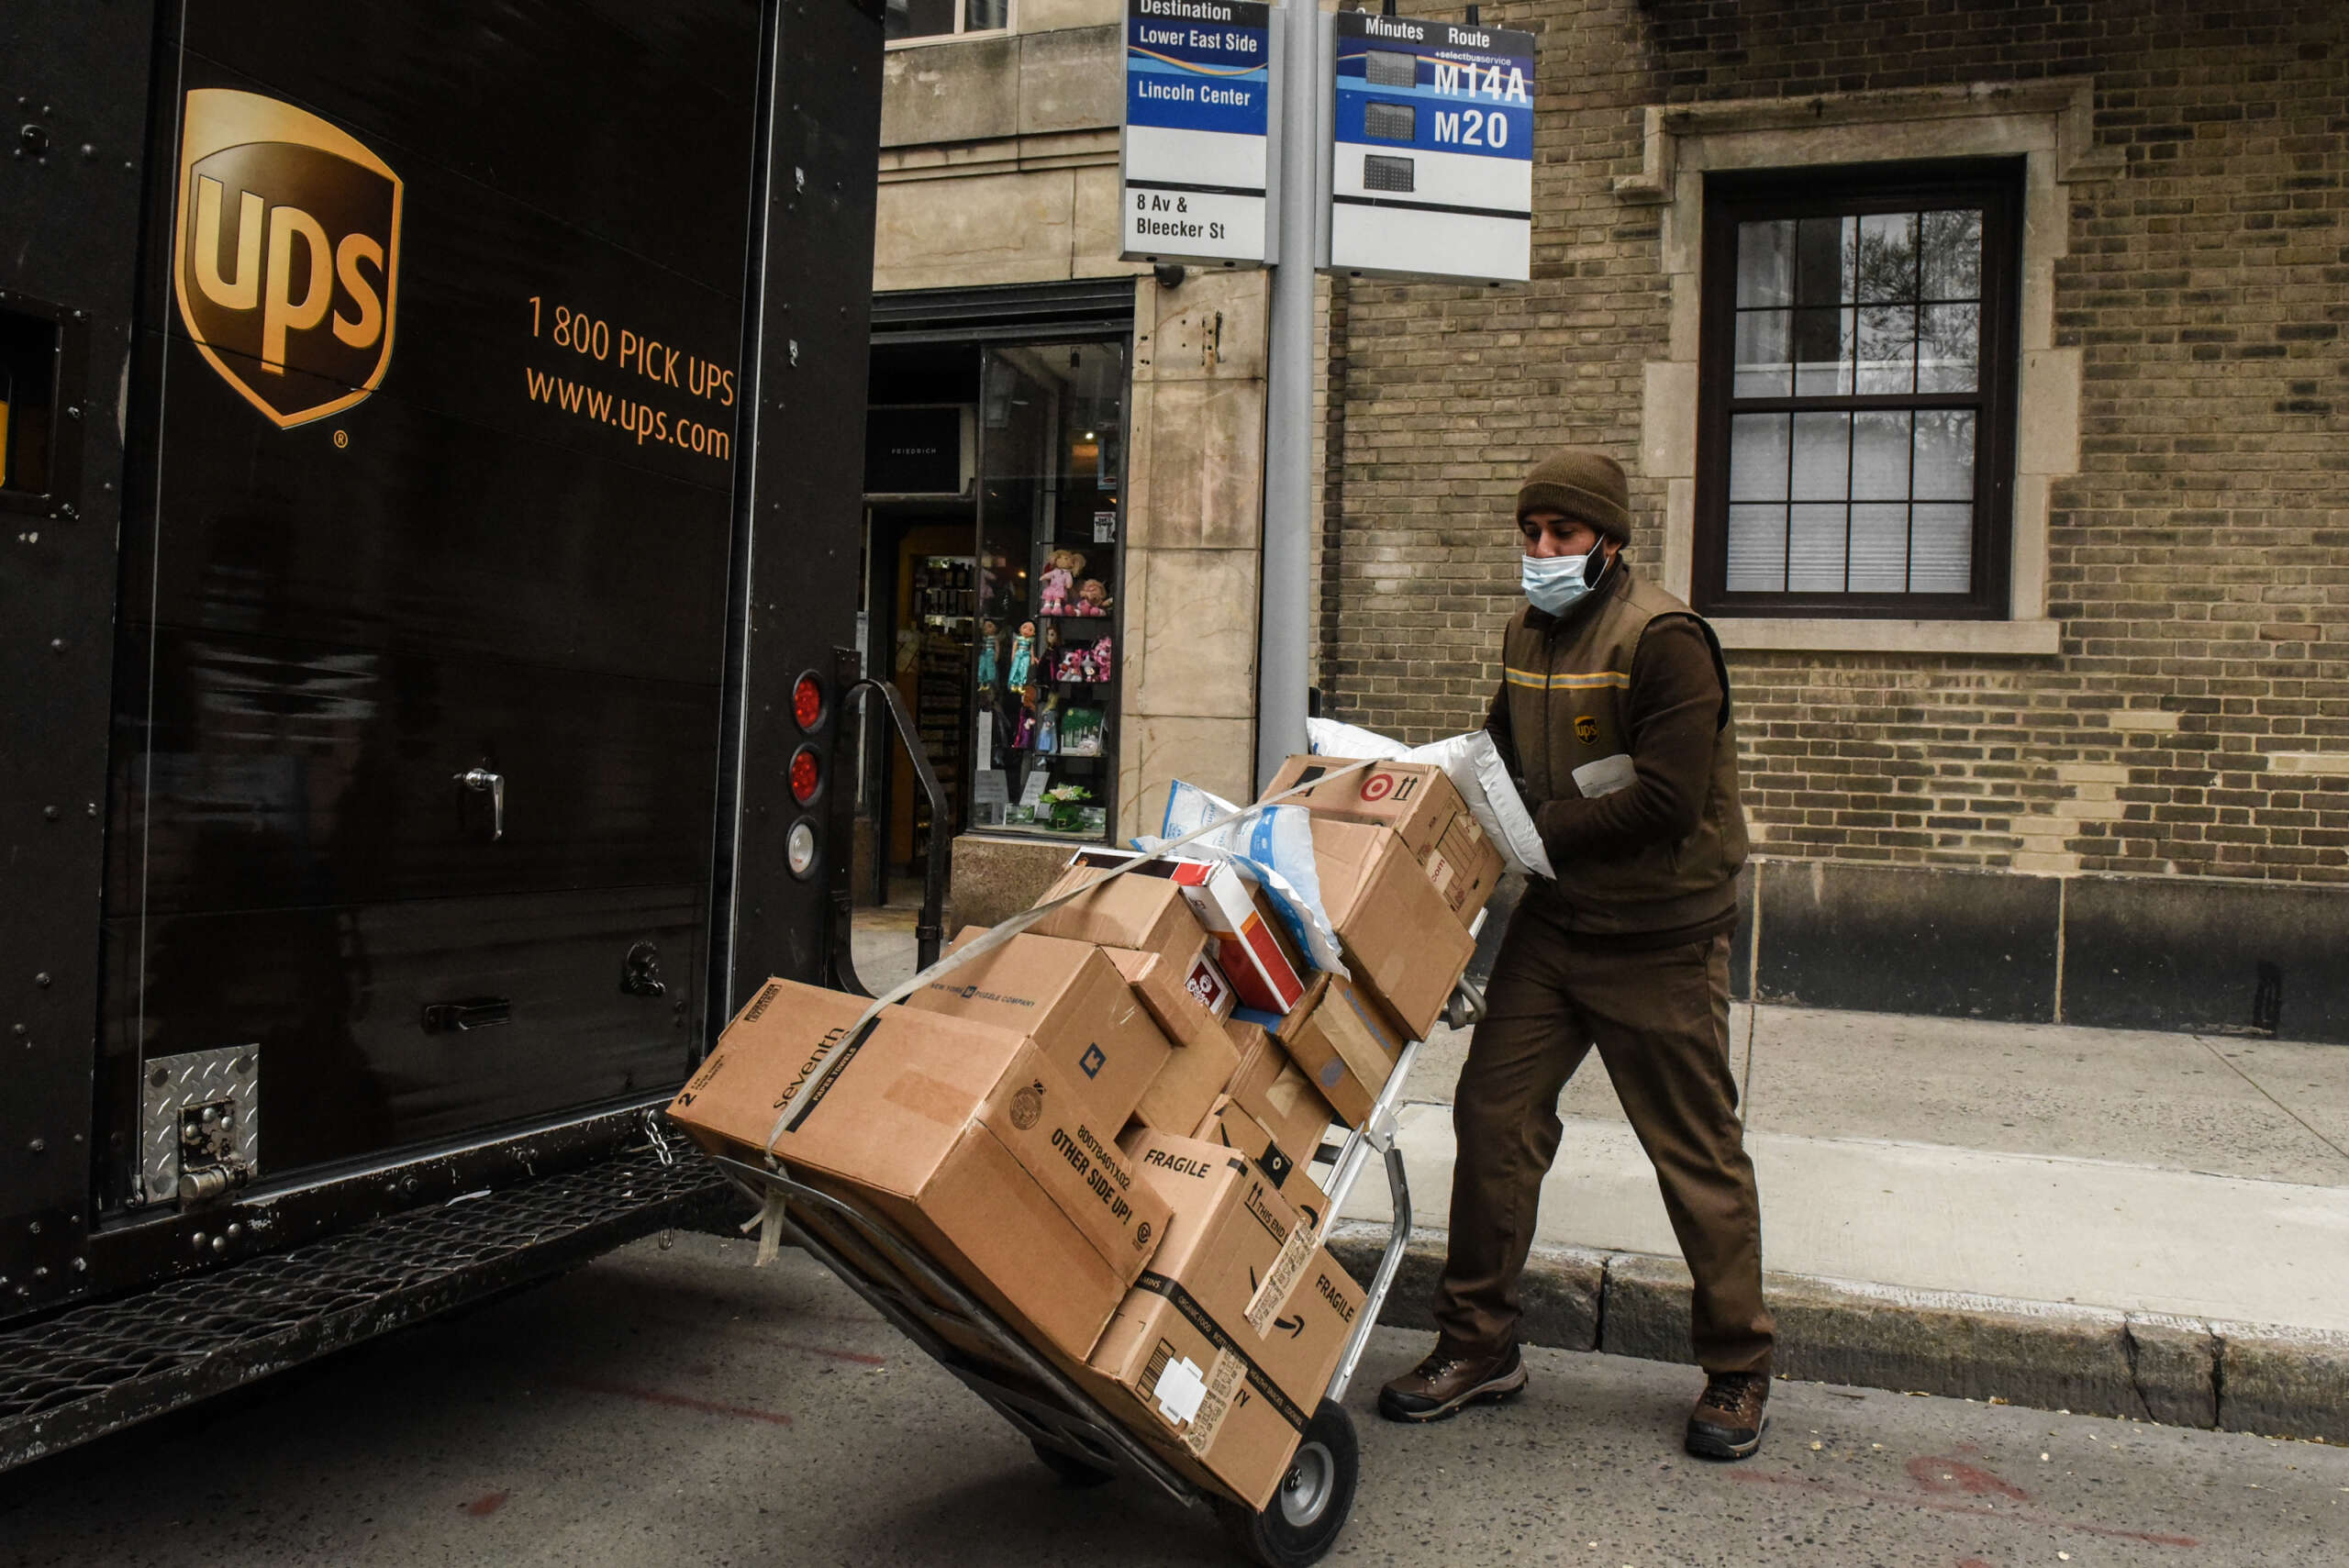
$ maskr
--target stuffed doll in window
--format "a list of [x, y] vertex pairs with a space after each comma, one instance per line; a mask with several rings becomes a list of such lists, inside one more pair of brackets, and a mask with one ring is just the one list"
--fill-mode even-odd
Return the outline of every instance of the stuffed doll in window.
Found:
[[1098, 579], [1086, 579], [1081, 585], [1073, 613], [1085, 616], [1101, 617], [1108, 615], [1111, 600], [1103, 584]]
[[1037, 720], [1035, 706], [1037, 694], [1035, 688], [1024, 688], [1019, 693], [1021, 707], [1017, 728], [1013, 735], [1011, 745], [1014, 750], [1029, 749], [1033, 745]]
[[1076, 573], [1083, 570], [1085, 559], [1083, 554], [1071, 550], [1055, 550], [1048, 557], [1046, 569], [1041, 577], [1042, 600], [1040, 613], [1046, 615], [1076, 613], [1071, 595]]
[[1035, 644], [1035, 625], [1033, 621], [1023, 621], [1013, 642], [1009, 662], [1008, 684], [1015, 690], [1025, 691], [1030, 684]]
[[1038, 706], [1032, 750], [1039, 755], [1053, 753], [1058, 750], [1058, 696], [1047, 692]]
[[981, 693], [992, 691], [998, 678], [998, 628], [993, 619], [982, 621], [976, 664], [975, 685]]
[[1088, 656], [1089, 673], [1086, 678], [1096, 683], [1108, 684], [1113, 678], [1113, 662], [1112, 638], [1105, 634], [1093, 644]]

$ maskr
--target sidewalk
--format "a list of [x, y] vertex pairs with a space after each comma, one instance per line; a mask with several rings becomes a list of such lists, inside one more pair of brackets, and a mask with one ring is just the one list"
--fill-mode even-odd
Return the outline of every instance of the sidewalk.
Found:
[[[1765, 1268], [1783, 1333], [1779, 1371], [1801, 1377], [2349, 1442], [2349, 1047], [1741, 1005], [1732, 1011], [1732, 1052], [1763, 1197]], [[1685, 1361], [1688, 1284], [1648, 1166], [1594, 1054], [1562, 1098], [1566, 1134], [1543, 1194], [1523, 1331], [1535, 1343]], [[1414, 1208], [1415, 1244], [1384, 1318], [1421, 1328], [1443, 1247], [1453, 1153], [1450, 1105], [1470, 1036], [1441, 1028], [1422, 1049], [1400, 1121]], [[911, 971], [911, 914], [892, 908], [859, 911], [859, 969], [874, 990]], [[1347, 1207], [1332, 1244], [1362, 1273], [1384, 1240], [1387, 1195], [1374, 1170]]]
[[[2349, 1051], [2337, 1046], [1760, 1006], [1733, 1009], [1732, 1051], [1763, 1196], [1765, 1254], [1787, 1339], [1780, 1370], [1795, 1374], [2349, 1440]], [[1573, 1305], [1586, 1297], [1592, 1344], [1684, 1360], [1687, 1280], [1648, 1166], [1594, 1055], [1562, 1100], [1567, 1136], [1543, 1191], [1536, 1266], [1552, 1338], [1586, 1332]], [[1468, 1040], [1445, 1029], [1423, 1047], [1400, 1128], [1423, 1254], [1388, 1315], [1420, 1322], [1446, 1220], [1453, 1151], [1449, 1106]], [[1348, 1205], [1348, 1220], [1384, 1223], [1386, 1194], [1372, 1181]]]

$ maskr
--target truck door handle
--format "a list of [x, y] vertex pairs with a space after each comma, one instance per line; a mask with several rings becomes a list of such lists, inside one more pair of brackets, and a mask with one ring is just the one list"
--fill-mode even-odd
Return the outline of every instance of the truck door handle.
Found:
[[456, 781], [467, 789], [477, 792], [487, 792], [491, 796], [493, 811], [493, 841], [502, 840], [505, 797], [505, 781], [501, 773], [476, 767], [456, 776]]
[[484, 996], [425, 1005], [422, 1010], [422, 1024], [427, 1032], [462, 1032], [509, 1024], [511, 1020], [511, 1003], [506, 998]]

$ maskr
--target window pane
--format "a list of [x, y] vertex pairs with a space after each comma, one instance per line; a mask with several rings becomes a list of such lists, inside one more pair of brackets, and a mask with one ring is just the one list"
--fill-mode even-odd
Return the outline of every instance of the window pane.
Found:
[[1783, 506], [1757, 505], [1733, 505], [1729, 508], [1726, 588], [1731, 592], [1781, 592], [1786, 588], [1785, 565], [1787, 510]]
[[1794, 505], [1791, 509], [1787, 588], [1791, 592], [1839, 592], [1844, 590], [1844, 560], [1847, 508], [1842, 505]]
[[1738, 231], [1736, 306], [1742, 308], [1793, 305], [1795, 222], [1789, 219], [1741, 224]]
[[955, 0], [885, 0], [885, 32], [887, 39], [924, 37], [950, 34], [954, 30]]
[[1923, 213], [1921, 219], [1922, 297], [1929, 300], [1973, 300], [1980, 298], [1980, 266], [1982, 211], [1976, 209]]
[[1832, 217], [1801, 219], [1798, 227], [1796, 277], [1797, 306], [1835, 307], [1849, 300], [1849, 273], [1842, 233], [1854, 220]]
[[1907, 568], [1909, 506], [1904, 503], [1855, 504], [1852, 508], [1848, 587], [1854, 592], [1904, 592], [1907, 587]]
[[[1731, 501], [1783, 500], [1787, 496], [1789, 416], [1782, 414], [1736, 415], [1731, 420], [1731, 465], [1729, 496]], [[1905, 477], [1907, 435], [1904, 428], [1902, 459]]]
[[1856, 299], [1861, 302], [1905, 302], [1916, 299], [1916, 217], [1913, 213], [1869, 214], [1857, 219], [1854, 264]]
[[1791, 312], [1784, 310], [1739, 311], [1736, 320], [1735, 366], [1732, 391], [1735, 397], [1787, 395], [1791, 383], [1788, 347]]
[[1008, 24], [1008, 0], [965, 0], [964, 31], [978, 31], [1004, 28]]
[[1975, 495], [1975, 429], [1976, 416], [1971, 409], [1917, 412], [1913, 462], [1913, 495], [1920, 500], [1970, 500]]
[[1914, 509], [1911, 543], [1912, 555], [1909, 590], [1920, 593], [1965, 593], [1971, 590], [1973, 506], [1962, 504], [1920, 504]]
[[1797, 365], [1795, 394], [1798, 395], [1838, 395], [1851, 393], [1851, 350], [1854, 335], [1854, 313], [1850, 310], [1804, 308], [1794, 312], [1794, 348]]
[[1918, 350], [1917, 385], [1919, 392], [1971, 391], [1976, 387], [1980, 307], [1975, 304], [1932, 305], [1921, 307]]
[[1907, 395], [1912, 388], [1915, 332], [1914, 307], [1907, 305], [1865, 306], [1857, 311], [1856, 373], [1855, 387], [1860, 395]]
[[1834, 499], [1839, 502], [1848, 495], [1851, 414], [1842, 412], [1798, 413], [1792, 416], [1794, 447], [1792, 496], [1798, 500]]
[[1854, 417], [1851, 493], [1855, 499], [1898, 500], [1905, 502], [1909, 495], [1909, 476], [1911, 445], [1910, 416], [1905, 411], [1858, 412]]

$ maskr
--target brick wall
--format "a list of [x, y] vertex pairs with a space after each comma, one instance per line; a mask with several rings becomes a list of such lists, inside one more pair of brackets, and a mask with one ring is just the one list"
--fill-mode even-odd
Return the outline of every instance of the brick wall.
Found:
[[1653, 571], [1664, 485], [1637, 474], [1642, 369], [1668, 332], [1657, 208], [1624, 203], [1608, 183], [1640, 168], [1642, 107], [1656, 104], [2070, 76], [2093, 78], [2096, 140], [2121, 157], [2112, 177], [2072, 187], [2068, 252], [2055, 271], [2055, 343], [2084, 354], [2080, 472], [2054, 486], [2049, 528], [2049, 605], [2064, 633], [2056, 657], [1783, 653], [1733, 655], [1750, 811], [1765, 854], [2050, 872], [2131, 872], [2349, 883], [2349, 354], [2340, 338], [2349, 306], [2349, 7], [2132, 3], [2033, 6], [1934, 0], [1774, 6], [1718, 0], [1541, 0], [1486, 6], [1485, 19], [1542, 35], [1532, 284], [1505, 291], [1353, 281], [1338, 290], [1328, 353], [1330, 476], [1319, 532], [1318, 677], [1338, 715], [1419, 741], [1476, 725], [1497, 678], [1497, 632], [1517, 602], [1509, 503], [1521, 469], [1554, 444], [1595, 442], [1626, 460], [1644, 536], [1633, 557]]

